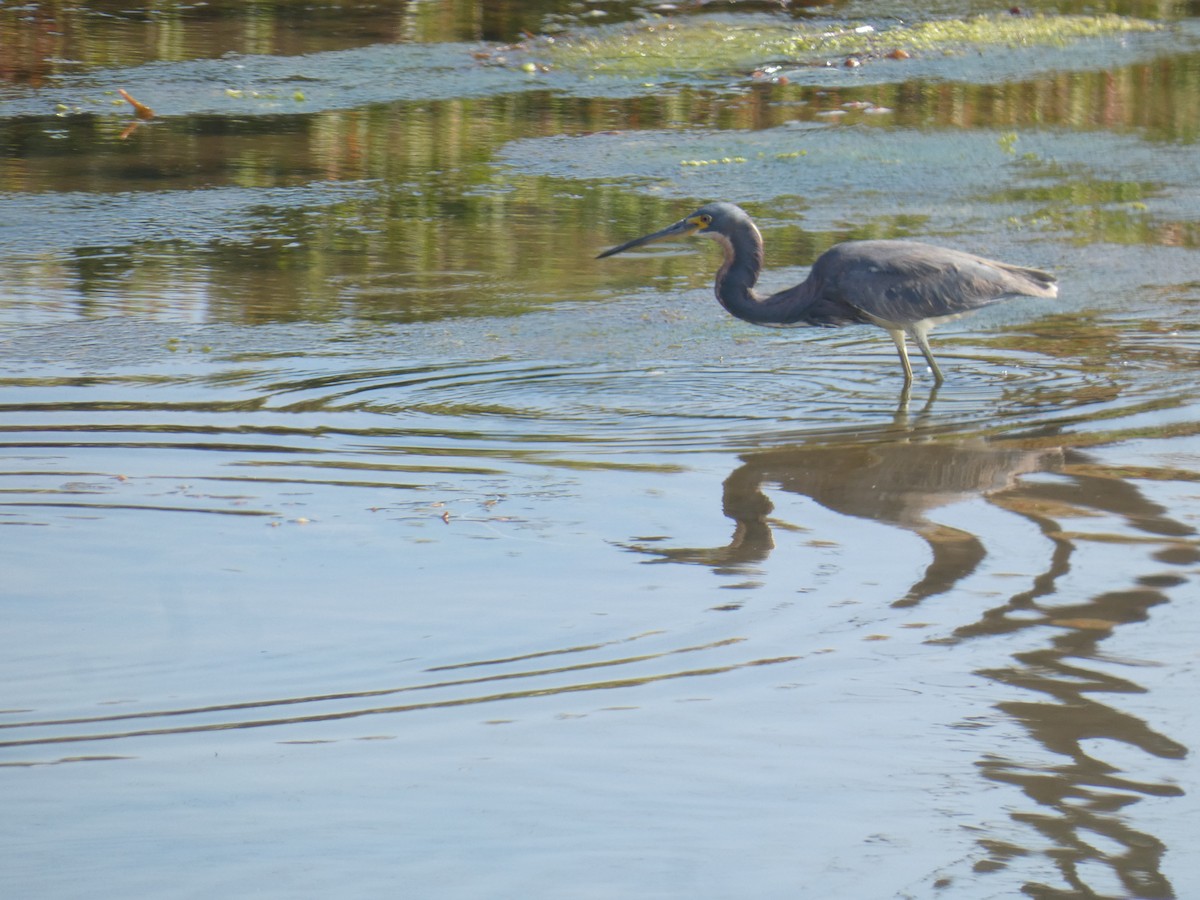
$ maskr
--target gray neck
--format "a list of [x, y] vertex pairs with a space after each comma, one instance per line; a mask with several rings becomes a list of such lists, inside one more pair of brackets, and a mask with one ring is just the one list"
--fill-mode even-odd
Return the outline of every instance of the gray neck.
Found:
[[801, 318], [804, 310], [812, 303], [813, 294], [811, 281], [767, 297], [760, 296], [754, 289], [763, 265], [763, 247], [761, 237], [752, 224], [751, 229], [737, 233], [731, 239], [717, 233], [712, 235], [723, 248], [725, 259], [716, 277], [715, 290], [718, 301], [731, 315], [748, 322], [767, 325], [792, 323]]

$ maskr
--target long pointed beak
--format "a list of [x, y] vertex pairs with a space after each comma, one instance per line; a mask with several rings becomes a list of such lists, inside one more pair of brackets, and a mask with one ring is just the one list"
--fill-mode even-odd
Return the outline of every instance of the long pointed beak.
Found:
[[611, 256], [633, 248], [661, 241], [681, 238], [690, 236], [698, 231], [701, 226], [686, 218], [657, 232], [640, 237], [600, 253], [596, 258], [599, 259]]

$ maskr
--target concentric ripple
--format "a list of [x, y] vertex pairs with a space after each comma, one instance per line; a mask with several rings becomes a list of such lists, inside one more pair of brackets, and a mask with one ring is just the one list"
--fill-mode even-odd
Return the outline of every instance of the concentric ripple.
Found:
[[[663, 646], [661, 635], [647, 634], [594, 644], [557, 648], [506, 659], [468, 661], [426, 669], [404, 684], [307, 696], [283, 696], [190, 707], [148, 708], [124, 706], [117, 712], [43, 720], [26, 715], [0, 722], [0, 748], [35, 748], [221, 731], [276, 727], [293, 729], [322, 722], [383, 717], [434, 709], [478, 705], [498, 705], [536, 696], [617, 691], [667, 680], [713, 676], [747, 667], [791, 662], [791, 658], [748, 659], [733, 648], [741, 641], [730, 639], [694, 646]], [[622, 644], [650, 644], [641, 651], [615, 652]]]
[[[1022, 326], [1023, 333], [947, 331], [936, 346], [949, 380], [939, 391], [923, 373], [906, 394], [890, 342], [875, 329], [764, 331], [728, 323], [704, 308], [661, 324], [620, 330], [624, 304], [611, 304], [581, 320], [553, 311], [526, 316], [517, 327], [465, 319], [451, 332], [424, 325], [349, 341], [341, 334], [313, 339], [311, 329], [262, 329], [252, 336], [272, 351], [246, 345], [247, 334], [215, 327], [194, 329], [184, 340], [143, 325], [128, 334], [114, 322], [15, 332], [8, 342], [12, 358], [27, 361], [0, 382], [4, 416], [0, 434], [11, 472], [57, 474], [57, 459], [66, 454], [79, 476], [278, 481], [412, 485], [441, 473], [495, 473], [530, 464], [676, 466], [687, 454], [740, 451], [851, 435], [888, 440], [909, 435], [1001, 435], [1074, 432], [1086, 444], [1147, 426], [1190, 430], [1196, 333], [1189, 324], [1149, 318], [1043, 319]], [[71, 490], [19, 491], [7, 504], [98, 503], [112, 490], [80, 489], [76, 479]], [[278, 504], [251, 501], [240, 511], [269, 511]]]

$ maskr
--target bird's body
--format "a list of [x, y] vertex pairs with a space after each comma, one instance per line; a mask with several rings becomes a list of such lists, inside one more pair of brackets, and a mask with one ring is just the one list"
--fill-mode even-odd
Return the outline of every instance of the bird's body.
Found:
[[912, 241], [888, 240], [851, 241], [836, 245], [817, 258], [806, 281], [765, 297], [753, 291], [763, 264], [763, 242], [756, 226], [745, 212], [731, 203], [711, 203], [665, 229], [605, 251], [600, 258], [652, 242], [697, 234], [714, 238], [724, 249], [724, 260], [716, 276], [715, 291], [720, 304], [733, 316], [751, 323], [770, 326], [836, 326], [871, 323], [890, 332], [904, 366], [906, 386], [913, 379], [904, 337], [912, 336], [940, 384], [944, 379], [927, 343], [930, 328], [997, 301], [1016, 296], [1057, 297], [1055, 277], [1040, 270], [1010, 265], [963, 252]]

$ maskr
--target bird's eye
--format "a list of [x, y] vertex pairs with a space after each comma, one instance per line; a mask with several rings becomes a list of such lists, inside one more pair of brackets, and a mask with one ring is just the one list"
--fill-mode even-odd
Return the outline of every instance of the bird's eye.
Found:
[[706, 227], [712, 222], [712, 217], [706, 214], [700, 216], [699, 219], [701, 224]]

